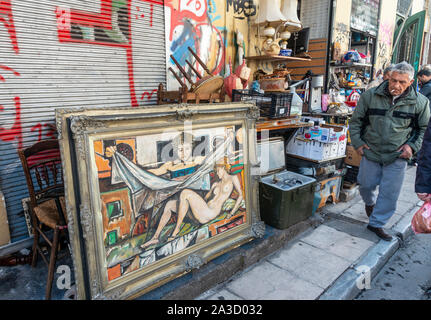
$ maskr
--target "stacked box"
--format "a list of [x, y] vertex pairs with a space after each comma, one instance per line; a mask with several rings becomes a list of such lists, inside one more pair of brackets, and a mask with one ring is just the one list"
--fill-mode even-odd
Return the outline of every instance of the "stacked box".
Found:
[[321, 126], [317, 126], [306, 128], [304, 128], [303, 132], [304, 138], [309, 140], [313, 140], [326, 143], [336, 143], [345, 139], [347, 134], [347, 128], [339, 126], [329, 126], [323, 125]]
[[316, 140], [306, 139], [304, 136], [297, 133], [296, 135], [292, 137], [286, 147], [286, 153], [318, 161], [322, 161], [335, 158], [344, 156], [346, 151], [347, 140], [341, 136], [338, 140], [331, 143], [328, 143]]

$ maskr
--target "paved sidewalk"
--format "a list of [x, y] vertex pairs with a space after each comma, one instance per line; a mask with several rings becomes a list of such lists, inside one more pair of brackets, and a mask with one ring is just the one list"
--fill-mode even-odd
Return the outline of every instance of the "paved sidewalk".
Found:
[[[265, 236], [233, 250], [211, 261], [204, 266], [170, 282], [141, 297], [142, 300], [174, 299], [179, 300], [205, 300], [230, 299], [265, 300], [354, 299], [361, 291], [355, 283], [363, 276], [359, 273], [367, 269], [373, 278], [399, 247], [402, 240], [411, 235], [410, 221], [417, 208], [419, 201], [414, 192], [415, 167], [408, 169], [396, 213], [389, 223], [390, 232], [399, 237], [391, 242], [379, 241], [378, 237], [366, 229], [368, 219], [364, 212], [364, 205], [359, 196], [346, 203], [340, 203], [326, 206], [320, 214], [324, 219], [317, 216], [300, 223], [286, 230], [278, 230], [267, 226]], [[28, 265], [12, 267], [0, 267], [0, 300], [9, 299], [44, 299], [47, 269], [43, 262], [39, 261], [37, 268], [33, 269]], [[59, 290], [55, 284], [59, 275], [55, 274], [52, 299], [64, 299], [65, 290]], [[72, 268], [70, 256], [58, 262]]]
[[287, 245], [219, 285], [200, 295], [196, 300], [309, 300], [320, 299], [325, 300], [354, 299], [361, 291], [361, 286], [367, 276], [373, 277], [383, 266], [399, 247], [402, 241], [413, 234], [410, 227], [411, 218], [421, 203], [414, 192], [414, 185], [416, 170], [415, 166], [408, 168], [396, 212], [386, 226], [390, 233], [395, 236], [393, 242], [385, 242], [366, 229], [368, 218], [364, 211], [364, 204], [359, 195], [349, 202], [329, 205], [324, 208], [321, 213], [325, 219], [323, 224], [300, 235], [291, 241]]

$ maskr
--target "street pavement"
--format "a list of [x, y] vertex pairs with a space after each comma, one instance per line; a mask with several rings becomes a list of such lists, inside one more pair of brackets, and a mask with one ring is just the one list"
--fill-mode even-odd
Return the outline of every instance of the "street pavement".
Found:
[[431, 235], [426, 234], [410, 237], [388, 262], [375, 278], [372, 280], [368, 289], [363, 291], [356, 299], [359, 300], [431, 300]]
[[[254, 265], [221, 284], [200, 295], [196, 300], [348, 300], [353, 299], [369, 286], [369, 282], [375, 277], [385, 264], [407, 239], [413, 235], [410, 226], [411, 218], [421, 204], [414, 191], [414, 185], [416, 170], [415, 166], [408, 168], [401, 195], [398, 202], [396, 212], [386, 226], [387, 231], [395, 236], [392, 242], [388, 242], [381, 240], [373, 233], [366, 229], [368, 219], [364, 210], [364, 204], [359, 195], [349, 202], [328, 205], [320, 212], [325, 221], [316, 228], [303, 233], [291, 241], [283, 248], [262, 259]], [[379, 299], [378, 293], [369, 299]]]
[[[48, 270], [47, 266], [40, 256], [35, 268], [33, 268], [29, 265], [19, 265], [11, 267], [0, 267], [0, 300], [44, 300]], [[68, 285], [60, 280], [60, 286], [57, 285], [57, 281], [59, 280], [59, 276], [65, 272], [70, 271], [71, 279], [72, 284], [74, 280], [73, 269], [73, 264], [70, 255], [63, 255], [57, 260], [57, 268], [61, 266], [64, 268], [61, 274], [55, 273], [52, 289], [51, 300], [63, 300], [68, 289], [59, 289], [63, 286]]]
[[[262, 254], [260, 260], [235, 273], [225, 281], [215, 286], [211, 285], [200, 291], [194, 286], [198, 293], [192, 295], [192, 299], [203, 300], [348, 300], [356, 298], [378, 274], [387, 262], [408, 239], [415, 239], [410, 227], [411, 218], [421, 204], [414, 191], [416, 167], [408, 167], [396, 213], [387, 225], [388, 231], [396, 236], [392, 242], [384, 242], [366, 228], [368, 219], [364, 211], [364, 204], [358, 194], [352, 201], [328, 205], [319, 213], [322, 218], [319, 223], [289, 240], [285, 246], [257, 241], [264, 251], [268, 251], [269, 255]], [[0, 300], [27, 299], [44, 299], [46, 272], [46, 266], [40, 260], [35, 270], [27, 264], [14, 267], [0, 267]], [[179, 287], [175, 289], [175, 281], [156, 290], [145, 299], [168, 299], [172, 294], [172, 288], [180, 292], [183, 298], [185, 292], [182, 286], [187, 286], [194, 279], [189, 273], [184, 280], [178, 278]], [[59, 290], [56, 284], [59, 274], [55, 275], [52, 300], [64, 299], [65, 290]], [[227, 258], [217, 263], [239, 263], [243, 258], [237, 256], [238, 260]], [[364, 298], [377, 299], [381, 296], [390, 299], [377, 292], [374, 296], [363, 295]], [[57, 264], [67, 265], [72, 269], [70, 258], [61, 261]], [[208, 269], [225, 268], [210, 263]], [[198, 275], [197, 284], [204, 286]], [[426, 250], [418, 246], [417, 252]], [[238, 266], [232, 265], [230, 269], [234, 270]], [[275, 247], [279, 250], [274, 251], [269, 247]], [[428, 276], [423, 272], [423, 279]], [[370, 286], [377, 288], [376, 283]]]

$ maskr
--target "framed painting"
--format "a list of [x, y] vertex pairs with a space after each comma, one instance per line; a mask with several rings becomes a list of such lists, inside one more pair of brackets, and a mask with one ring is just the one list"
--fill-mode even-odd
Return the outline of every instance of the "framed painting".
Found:
[[83, 109], [58, 109], [56, 115], [65, 181], [65, 195], [78, 299], [133, 299], [196, 268], [200, 267], [212, 259], [244, 243], [264, 235], [264, 225], [260, 218], [258, 204], [258, 177], [252, 173], [260, 171], [256, 159], [256, 138], [255, 123], [260, 113], [254, 104], [238, 103], [211, 105], [177, 105], [145, 108]]

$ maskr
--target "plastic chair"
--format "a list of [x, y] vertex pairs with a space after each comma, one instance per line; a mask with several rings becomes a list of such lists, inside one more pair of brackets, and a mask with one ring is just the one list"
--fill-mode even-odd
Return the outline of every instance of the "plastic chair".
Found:
[[[38, 255], [39, 253], [48, 267], [48, 274], [45, 299], [51, 299], [52, 284], [54, 276], [57, 253], [60, 242], [60, 235], [64, 235], [68, 242], [67, 223], [65, 213], [64, 186], [59, 145], [57, 140], [46, 140], [37, 143], [27, 148], [17, 150], [22, 163], [30, 196], [30, 203], [29, 207], [31, 215], [34, 238], [32, 252], [32, 267], [36, 266]], [[42, 237], [50, 247], [49, 259], [46, 257], [39, 244], [40, 237]], [[53, 236], [50, 238], [49, 230], [53, 230]]]

